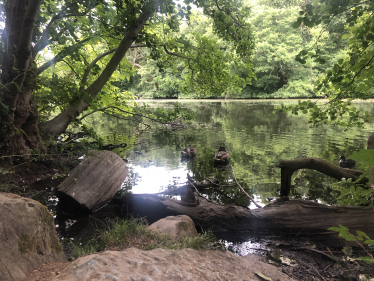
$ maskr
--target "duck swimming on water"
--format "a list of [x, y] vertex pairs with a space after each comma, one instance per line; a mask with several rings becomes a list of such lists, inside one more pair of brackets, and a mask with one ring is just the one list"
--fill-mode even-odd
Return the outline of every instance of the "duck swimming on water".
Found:
[[181, 152], [182, 157], [192, 157], [196, 156], [196, 154], [197, 152], [195, 148], [190, 145], [188, 147], [184, 148]]
[[226, 151], [225, 147], [221, 146], [219, 149], [219, 151], [215, 154], [214, 161], [214, 162], [218, 164], [219, 163], [227, 163], [229, 161], [230, 157], [229, 153]]
[[356, 161], [352, 159], [344, 158], [346, 157], [342, 155], [338, 158], [340, 159], [339, 162], [339, 166], [343, 168], [353, 168], [355, 166], [356, 162]]

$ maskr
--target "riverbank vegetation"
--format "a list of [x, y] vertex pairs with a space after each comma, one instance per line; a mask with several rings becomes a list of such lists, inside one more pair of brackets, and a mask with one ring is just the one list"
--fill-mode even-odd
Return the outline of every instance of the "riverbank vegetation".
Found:
[[145, 250], [149, 250], [157, 248], [172, 249], [179, 249], [190, 248], [198, 250], [205, 249], [212, 249], [221, 245], [216, 239], [214, 235], [210, 232], [205, 232], [195, 237], [185, 237], [180, 241], [166, 235], [162, 235], [147, 229], [147, 222], [143, 219], [138, 219], [130, 218], [126, 220], [113, 220], [107, 222], [107, 228], [99, 230], [97, 235], [89, 240], [82, 243], [82, 241], [76, 242], [69, 242], [67, 246], [71, 251], [69, 255], [70, 256], [75, 259], [82, 256], [105, 250], [123, 250], [127, 248], [136, 247]]

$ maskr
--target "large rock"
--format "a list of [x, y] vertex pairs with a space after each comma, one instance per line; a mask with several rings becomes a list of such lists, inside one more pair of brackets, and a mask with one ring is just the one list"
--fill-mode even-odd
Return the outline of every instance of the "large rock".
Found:
[[179, 240], [186, 236], [190, 237], [194, 237], [198, 235], [194, 223], [191, 218], [185, 215], [181, 215], [177, 216], [169, 216], [165, 218], [159, 220], [149, 226], [149, 230], [151, 230], [161, 234], [165, 234], [170, 236]]
[[45, 206], [36, 201], [13, 194], [4, 193], [0, 193], [0, 280], [20, 280], [26, 276], [25, 273], [33, 270], [45, 263], [54, 262], [66, 262], [66, 257], [62, 251], [62, 247], [58, 239], [53, 220], [53, 217]]
[[242, 281], [246, 280], [251, 281], [263, 280], [255, 272], [259, 273], [274, 280], [286, 281], [290, 280], [294, 280], [281, 272], [281, 269], [265, 263], [261, 263], [261, 267], [257, 267], [255, 262], [251, 262], [230, 252], [212, 251], [199, 251], [191, 249], [177, 250], [171, 250], [157, 249], [150, 251], [145, 251], [133, 248], [122, 251], [109, 251], [80, 258], [61, 270], [57, 276], [52, 280], [74, 281], [78, 280], [82, 281], [101, 280], [146, 280], [153, 281], [176, 280], [194, 280], [198, 281], [207, 280], [217, 281], [222, 280], [238, 280]]

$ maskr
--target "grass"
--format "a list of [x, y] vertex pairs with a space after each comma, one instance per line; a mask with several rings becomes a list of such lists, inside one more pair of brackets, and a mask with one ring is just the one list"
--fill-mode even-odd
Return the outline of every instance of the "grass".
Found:
[[71, 256], [73, 259], [105, 250], [122, 250], [127, 248], [134, 247], [144, 250], [149, 250], [157, 248], [172, 249], [178, 250], [186, 248], [201, 249], [213, 249], [213, 247], [217, 246], [216, 239], [212, 233], [206, 232], [193, 238], [185, 236], [180, 242], [169, 236], [158, 234], [147, 229], [147, 222], [143, 219], [118, 220], [110, 221], [107, 229], [100, 231], [97, 236], [93, 238], [86, 243], [70, 242]]

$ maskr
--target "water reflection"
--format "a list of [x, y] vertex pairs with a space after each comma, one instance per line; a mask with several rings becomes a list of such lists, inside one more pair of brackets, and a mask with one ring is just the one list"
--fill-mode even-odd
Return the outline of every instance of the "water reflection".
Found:
[[[153, 126], [153, 131], [140, 133], [139, 129], [129, 125], [126, 121], [99, 114], [93, 115], [87, 121], [107, 143], [129, 143], [125, 149], [114, 151], [129, 159], [131, 173], [125, 187], [135, 193], [156, 193], [185, 182], [187, 173], [193, 175], [196, 181], [215, 178], [223, 185], [232, 185], [233, 177], [230, 166], [221, 171], [213, 166], [213, 157], [223, 143], [230, 154], [236, 177], [241, 185], [250, 195], [255, 195], [262, 204], [268, 203], [266, 198], [278, 195], [280, 187], [280, 170], [274, 166], [280, 160], [313, 157], [319, 157], [337, 165], [340, 155], [349, 155], [362, 148], [366, 148], [367, 137], [373, 133], [373, 125], [368, 125], [364, 128], [354, 128], [345, 133], [341, 127], [330, 125], [310, 127], [305, 116], [294, 116], [278, 112], [273, 114], [274, 106], [280, 102], [275, 101], [230, 101], [182, 101], [184, 108], [195, 116], [195, 120], [187, 123], [188, 129], [174, 130], [161, 126]], [[290, 196], [294, 198], [306, 198], [312, 200], [320, 200], [330, 204], [334, 203], [336, 196], [332, 189], [332, 180], [319, 172], [308, 170], [300, 170], [294, 174], [292, 181], [294, 182]], [[244, 206], [250, 205], [248, 198], [235, 186], [223, 186], [203, 191], [209, 198], [225, 204], [234, 204]], [[197, 150], [197, 155], [194, 161], [181, 162], [180, 151], [191, 143]], [[367, 110], [373, 114], [372, 103], [357, 104], [358, 110]], [[172, 102], [152, 102], [153, 107], [172, 107]], [[138, 150], [143, 154], [137, 154], [133, 152]]]

